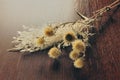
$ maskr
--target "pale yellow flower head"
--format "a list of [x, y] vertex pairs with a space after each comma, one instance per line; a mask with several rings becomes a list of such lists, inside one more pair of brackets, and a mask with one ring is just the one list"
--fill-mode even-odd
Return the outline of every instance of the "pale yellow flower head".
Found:
[[36, 39], [36, 45], [39, 46], [43, 44], [44, 44], [45, 41], [43, 37], [40, 37]]
[[72, 44], [72, 49], [78, 52], [81, 52], [85, 50], [85, 43], [81, 40], [75, 40]]
[[63, 39], [64, 41], [69, 43], [70, 42], [74, 41], [76, 38], [76, 36], [74, 32], [73, 31], [69, 31], [71, 32], [67, 32], [64, 36]]
[[54, 47], [50, 49], [48, 53], [49, 57], [54, 58], [52, 59], [58, 58], [61, 54], [61, 52], [58, 48]]
[[54, 31], [52, 27], [50, 26], [46, 27], [44, 30], [44, 34], [49, 37], [54, 35]]
[[71, 51], [69, 55], [70, 59], [74, 60], [78, 59], [78, 58], [80, 54], [79, 53], [75, 51]]
[[74, 61], [74, 67], [77, 68], [82, 68], [84, 66], [84, 62], [82, 58], [78, 58], [78, 59]]

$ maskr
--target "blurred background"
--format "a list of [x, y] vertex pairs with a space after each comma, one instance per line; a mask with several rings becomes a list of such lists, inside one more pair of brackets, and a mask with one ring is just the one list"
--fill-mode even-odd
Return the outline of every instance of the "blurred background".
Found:
[[[62, 64], [57, 72], [56, 72], [51, 68], [54, 62], [53, 59], [50, 59], [47, 54], [32, 54], [24, 55], [7, 52], [6, 50], [12, 47], [11, 40], [12, 42], [12, 37], [17, 35], [17, 31], [20, 31], [24, 29], [22, 29], [22, 25], [30, 26], [37, 26], [41, 29], [45, 25], [51, 23], [57, 23], [61, 22], [74, 21], [78, 19], [79, 18], [76, 14], [74, 10], [74, 8], [78, 8], [78, 10], [88, 17], [92, 15], [91, 13], [105, 6], [110, 4], [116, 0], [0, 0], [0, 80], [76, 80], [107, 80], [120, 80], [120, 48], [120, 7], [118, 10], [113, 16], [113, 22], [111, 22], [105, 25], [105, 28], [107, 25], [107, 27], [97, 38], [95, 42], [95, 44], [93, 44], [93, 52], [88, 52], [89, 59], [87, 60], [86, 61], [88, 66], [82, 70], [80, 68], [80, 71], [76, 71], [76, 69], [73, 69], [72, 64], [68, 56], [66, 55], [62, 58], [60, 60], [60, 64]], [[110, 17], [108, 16], [104, 16], [101, 21], [106, 21], [106, 17]], [[66, 53], [64, 54], [69, 54], [68, 50], [66, 50], [62, 52]], [[102, 25], [97, 26], [95, 25], [96, 29]], [[86, 69], [88, 67], [90, 68]], [[45, 53], [47, 52], [42, 52]]]
[[76, 20], [78, 16], [75, 13], [74, 9], [75, 7], [74, 0], [50, 0], [52, 1], [44, 0], [0, 0], [0, 53], [3, 53], [7, 51], [5, 50], [13, 46], [11, 46], [12, 37], [17, 35], [17, 31], [23, 30], [22, 29], [22, 25], [31, 26], [35, 26], [44, 27], [43, 25], [51, 23], [56, 23], [61, 22], [72, 21]]

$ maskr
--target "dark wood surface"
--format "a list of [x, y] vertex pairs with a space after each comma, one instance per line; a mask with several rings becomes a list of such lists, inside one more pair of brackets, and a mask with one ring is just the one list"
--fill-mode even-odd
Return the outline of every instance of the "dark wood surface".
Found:
[[[47, 50], [42, 52], [37, 52], [34, 54], [30, 54], [24, 55], [17, 53], [10, 53], [8, 52], [6, 53], [3, 51], [0, 52], [0, 80], [120, 80], [120, 8], [115, 14], [113, 17], [114, 20], [113, 23], [106, 25], [107, 26], [107, 30], [106, 28], [103, 33], [101, 33], [94, 43], [93, 46], [93, 48], [88, 50], [87, 52], [88, 58], [87, 56], [86, 64], [84, 68], [79, 70], [80, 69], [75, 69], [72, 64], [72, 62], [68, 57], [68, 53], [70, 52], [70, 48], [63, 50], [64, 55], [65, 54], [59, 61], [55, 61], [49, 58], [47, 54]], [[115, 0], [79, 0], [80, 3], [79, 8], [82, 13], [88, 16], [90, 16], [92, 12], [105, 6], [113, 2]], [[106, 15], [104, 19], [102, 19], [102, 22], [106, 21], [107, 16]], [[98, 27], [98, 24], [96, 24], [96, 27]]]

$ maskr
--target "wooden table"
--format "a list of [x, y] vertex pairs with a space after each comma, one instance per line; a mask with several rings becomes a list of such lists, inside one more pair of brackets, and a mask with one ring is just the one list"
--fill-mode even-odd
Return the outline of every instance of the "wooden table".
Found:
[[[59, 62], [53, 60], [48, 57], [47, 53], [48, 51], [47, 50], [43, 52], [38, 52], [34, 54], [23, 55], [18, 53], [10, 53], [2, 50], [6, 50], [2, 48], [1, 47], [0, 58], [0, 80], [120, 80], [120, 8], [114, 16], [113, 15], [114, 22], [105, 26], [107, 26], [107, 30], [106, 28], [103, 33], [101, 33], [94, 43], [93, 45], [93, 49], [88, 51], [87, 53], [89, 56], [87, 57], [89, 57], [86, 63], [86, 67], [83, 67], [85, 68], [79, 70], [74, 68], [71, 61], [68, 57], [68, 54], [70, 50], [69, 48], [63, 51], [64, 54], [67, 54], [59, 60]], [[105, 6], [113, 2], [115, 0], [79, 0], [80, 3], [79, 8], [82, 13], [88, 16], [90, 16], [92, 12]], [[101, 20], [103, 22], [105, 21], [107, 16], [105, 16], [105, 18]], [[98, 28], [97, 24], [96, 25]]]

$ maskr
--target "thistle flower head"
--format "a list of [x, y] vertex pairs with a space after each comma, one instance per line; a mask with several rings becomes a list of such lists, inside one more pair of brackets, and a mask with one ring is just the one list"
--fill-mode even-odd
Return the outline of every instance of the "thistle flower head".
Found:
[[45, 41], [43, 37], [40, 37], [36, 39], [36, 45], [39, 46], [43, 44], [44, 44]]
[[62, 39], [66, 42], [71, 42], [75, 40], [76, 38], [76, 36], [74, 32], [72, 30], [71, 32], [67, 32], [64, 36], [64, 39]]
[[80, 54], [79, 53], [75, 51], [71, 51], [69, 55], [70, 59], [74, 60], [78, 59], [78, 58]]
[[54, 58], [52, 59], [58, 58], [61, 54], [61, 52], [58, 48], [54, 47], [50, 49], [48, 53], [49, 57]]
[[78, 52], [81, 52], [85, 50], [85, 43], [81, 40], [75, 40], [72, 45], [72, 49]]
[[84, 62], [82, 58], [78, 58], [78, 59], [74, 61], [74, 67], [77, 68], [82, 68], [84, 66]]
[[49, 37], [52, 36], [53, 36], [54, 32], [52, 27], [50, 26], [46, 27], [44, 30], [44, 34]]

